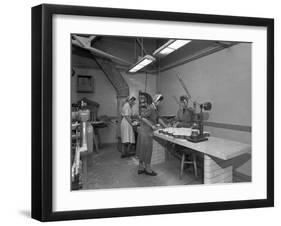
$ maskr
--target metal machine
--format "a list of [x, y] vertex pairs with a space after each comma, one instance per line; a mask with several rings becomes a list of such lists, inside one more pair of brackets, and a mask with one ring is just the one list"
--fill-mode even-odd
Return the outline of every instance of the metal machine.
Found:
[[206, 102], [201, 104], [198, 104], [196, 101], [192, 100], [192, 98], [186, 86], [183, 81], [178, 74], [177, 77], [180, 83], [185, 91], [187, 96], [191, 102], [191, 104], [192, 102], [196, 111], [196, 106], [199, 106], [200, 108], [200, 113], [196, 114], [195, 120], [193, 128], [197, 128], [199, 130], [199, 134], [197, 131], [193, 131], [191, 135], [192, 136], [190, 136], [186, 138], [187, 140], [195, 143], [205, 141], [209, 139], [207, 138], [209, 135], [208, 133], [204, 133], [204, 128], [203, 121], [207, 119], [204, 119], [203, 109], [205, 111], [210, 111], [212, 107], [212, 105], [210, 102]]
[[82, 180], [81, 178], [83, 162], [82, 161], [81, 154], [87, 152], [91, 152], [93, 148], [93, 130], [91, 124], [89, 123], [90, 115], [90, 111], [84, 107], [86, 107], [86, 105], [82, 100], [81, 102], [80, 109], [77, 111], [73, 111], [72, 114], [72, 131], [75, 131], [73, 137], [74, 138], [72, 143], [73, 143], [75, 150], [74, 156], [73, 158], [71, 171], [72, 175], [72, 188], [73, 190], [78, 189], [82, 187]]
[[207, 138], [209, 135], [208, 133], [204, 133], [204, 122], [203, 124], [204, 119], [203, 110], [208, 111], [210, 111], [212, 107], [212, 104], [209, 102], [205, 102], [207, 103], [200, 104], [200, 112], [201, 113], [197, 114], [197, 117], [195, 121], [195, 127], [197, 126], [199, 130], [199, 133], [192, 133], [191, 136], [190, 136], [186, 138], [187, 140], [195, 143], [205, 141], [209, 139]]

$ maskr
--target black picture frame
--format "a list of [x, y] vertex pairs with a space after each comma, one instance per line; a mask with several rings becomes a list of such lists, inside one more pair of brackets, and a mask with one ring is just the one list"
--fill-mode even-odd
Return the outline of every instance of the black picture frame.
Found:
[[[270, 207], [274, 206], [274, 20], [266, 18], [240, 17], [234, 16], [210, 15], [170, 12], [150, 11], [112, 8], [105, 8], [43, 4], [32, 8], [32, 218], [42, 221], [49, 221], [115, 217], [188, 212], [239, 209], [247, 208]], [[53, 184], [52, 179], [52, 119], [53, 104], [52, 100], [53, 96], [52, 76], [52, 19], [55, 14], [70, 15], [95, 16], [103, 17], [137, 19], [205, 23], [235, 25], [244, 25], [251, 26], [266, 27], [267, 31], [267, 151], [267, 195], [266, 199], [262, 199], [241, 201], [234, 201], [187, 204], [177, 204], [154, 206], [150, 206], [123, 208], [97, 209], [93, 210], [79, 210], [56, 212], [52, 211], [52, 188]]]

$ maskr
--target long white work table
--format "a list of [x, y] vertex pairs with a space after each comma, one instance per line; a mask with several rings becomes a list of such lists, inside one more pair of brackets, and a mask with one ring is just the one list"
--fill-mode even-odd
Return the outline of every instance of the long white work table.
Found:
[[171, 136], [159, 133], [158, 131], [154, 131], [154, 136], [166, 141], [183, 146], [183, 147], [202, 153], [204, 157], [204, 184], [217, 183], [229, 183], [233, 181], [233, 166], [236, 159], [234, 158], [246, 153], [251, 153], [251, 146], [248, 144], [238, 142], [216, 137], [210, 136], [207, 141], [196, 143], [191, 142], [184, 139], [175, 138]]

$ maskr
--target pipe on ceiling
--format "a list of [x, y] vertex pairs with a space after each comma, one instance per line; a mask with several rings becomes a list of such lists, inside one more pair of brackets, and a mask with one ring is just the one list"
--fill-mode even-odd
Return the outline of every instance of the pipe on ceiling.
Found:
[[112, 55], [101, 50], [91, 47], [85, 46], [83, 42], [82, 42], [78, 39], [74, 39], [77, 41], [72, 40], [72, 44], [76, 46], [84, 49], [90, 51], [93, 55], [102, 57], [110, 59], [114, 61], [116, 61], [123, 64], [124, 65], [131, 66], [132, 64], [132, 63], [127, 61], [123, 59]]
[[149, 55], [148, 54], [143, 45], [137, 37], [136, 39], [137, 43], [141, 49], [141, 50], [145, 55]]

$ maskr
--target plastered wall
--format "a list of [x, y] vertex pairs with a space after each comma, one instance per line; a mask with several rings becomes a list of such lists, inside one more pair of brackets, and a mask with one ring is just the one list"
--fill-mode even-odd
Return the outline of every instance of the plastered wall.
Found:
[[[207, 101], [212, 102], [213, 107], [210, 113], [209, 121], [219, 123], [247, 126], [251, 127], [251, 43], [242, 43], [204, 57], [188, 63], [170, 69], [161, 73], [158, 82], [159, 91], [163, 94], [165, 98], [160, 110], [161, 115], [175, 115], [178, 107], [172, 96], [178, 97], [185, 93], [176, 76], [177, 74], [181, 77], [189, 91], [193, 99], [201, 103]], [[208, 130], [212, 135], [251, 144], [251, 133], [234, 130], [211, 127], [206, 127], [205, 130]], [[237, 169], [248, 175], [250, 175], [251, 165], [249, 160], [244, 165]]]
[[[114, 117], [117, 116], [117, 103], [116, 92], [114, 88], [108, 80], [101, 70], [92, 68], [84, 68], [74, 67], [75, 74], [72, 78], [71, 87], [72, 91], [71, 98], [72, 103], [76, 102], [84, 97], [97, 102], [100, 104], [98, 115], [105, 115]], [[153, 95], [155, 94], [156, 80], [156, 76], [154, 75], [148, 74], [146, 80], [146, 74], [141, 73], [133, 74], [126, 74], [125, 72], [121, 72], [129, 86], [130, 94], [137, 98], [139, 90], [144, 91], [145, 90]], [[93, 76], [95, 84], [94, 87], [94, 93], [77, 93], [77, 74], [82, 75], [89, 75]], [[113, 119], [113, 123], [107, 128], [103, 128], [99, 130], [102, 143], [112, 143], [116, 142], [116, 137], [117, 125]], [[135, 113], [138, 113], [138, 103], [133, 108]], [[145, 89], [145, 82], [146, 81], [147, 86]]]

